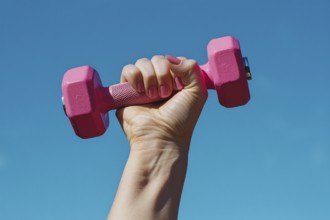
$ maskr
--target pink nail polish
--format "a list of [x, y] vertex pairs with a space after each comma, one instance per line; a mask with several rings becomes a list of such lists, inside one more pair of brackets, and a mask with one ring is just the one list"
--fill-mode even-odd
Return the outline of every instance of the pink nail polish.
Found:
[[184, 87], [184, 86], [182, 82], [181, 78], [177, 77], [175, 77], [175, 83], [178, 90], [182, 90]]
[[153, 86], [149, 88], [148, 92], [148, 96], [153, 99], [157, 98], [158, 96], [158, 91], [156, 86]]
[[167, 98], [170, 94], [170, 89], [167, 85], [163, 85], [161, 86], [160, 87], [160, 91], [162, 99], [163, 98]]
[[144, 90], [144, 86], [143, 81], [139, 81], [137, 85], [138, 92], [144, 92], [145, 88]]
[[166, 59], [171, 63], [175, 65], [177, 65], [181, 63], [181, 60], [175, 57], [170, 55], [166, 55]]

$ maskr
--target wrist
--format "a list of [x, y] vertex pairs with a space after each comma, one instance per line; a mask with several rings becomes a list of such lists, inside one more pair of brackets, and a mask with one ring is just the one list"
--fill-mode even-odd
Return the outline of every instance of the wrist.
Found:
[[[136, 145], [132, 145], [130, 153], [114, 203], [109, 219], [167, 219], [177, 219], [179, 204], [186, 173], [188, 157], [187, 151], [180, 150], [180, 146], [170, 142], [156, 140], [158, 141], [140, 142]], [[129, 209], [131, 212], [123, 211]], [[126, 209], [121, 208], [126, 206]]]
[[150, 131], [146, 131], [140, 132], [143, 134], [136, 135], [132, 135], [128, 138], [131, 148], [131, 153], [138, 153], [138, 156], [143, 156], [142, 152], [147, 153], [145, 152], [157, 154], [167, 152], [176, 153], [179, 155], [184, 156], [188, 154], [191, 139], [191, 135], [184, 135], [182, 131], [181, 134], [173, 134], [170, 132], [163, 132], [157, 131], [157, 127], [155, 130]]
[[129, 157], [129, 161], [134, 163], [138, 170], [142, 171], [146, 174], [148, 174], [147, 178], [152, 178], [160, 176], [165, 177], [169, 177], [170, 173], [174, 170], [185, 170], [187, 165], [189, 145], [180, 145], [177, 143], [161, 140], [151, 140], [149, 141], [144, 141], [136, 142], [131, 145], [131, 149]]

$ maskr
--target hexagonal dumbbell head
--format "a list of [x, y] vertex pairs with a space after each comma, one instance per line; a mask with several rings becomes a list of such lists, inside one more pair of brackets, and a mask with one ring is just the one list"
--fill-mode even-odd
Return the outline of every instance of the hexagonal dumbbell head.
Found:
[[204, 74], [208, 89], [215, 89], [217, 93], [219, 102], [226, 107], [234, 107], [246, 104], [250, 100], [250, 95], [247, 80], [251, 76], [246, 74], [250, 74], [248, 64], [246, 58], [246, 66], [242, 57], [242, 56], [238, 40], [230, 36], [214, 39], [210, 41], [207, 47], [209, 62], [200, 68], [206, 73]]
[[105, 92], [98, 74], [92, 67], [86, 66], [79, 67], [69, 70], [65, 73], [62, 83], [63, 100], [63, 104], [65, 107], [65, 111], [69, 119], [76, 134], [82, 138], [89, 138], [102, 135], [107, 129], [109, 122], [108, 113], [103, 107], [104, 95], [103, 93]]

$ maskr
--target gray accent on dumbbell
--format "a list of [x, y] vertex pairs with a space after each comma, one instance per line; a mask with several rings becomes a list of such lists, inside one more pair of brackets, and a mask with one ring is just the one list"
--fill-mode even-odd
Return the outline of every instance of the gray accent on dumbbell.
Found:
[[245, 69], [247, 80], [252, 80], [252, 75], [251, 73], [249, 64], [248, 59], [247, 57], [243, 57], [243, 61], [244, 63]]
[[63, 95], [61, 98], [62, 102], [63, 109], [66, 116], [67, 116], [65, 104]]

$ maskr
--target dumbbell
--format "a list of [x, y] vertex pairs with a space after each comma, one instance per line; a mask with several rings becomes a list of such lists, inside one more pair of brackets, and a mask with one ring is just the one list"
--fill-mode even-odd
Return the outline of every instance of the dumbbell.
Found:
[[[155, 99], [151, 99], [147, 96], [134, 90], [132, 86], [128, 83], [121, 83], [113, 85], [109, 87], [103, 87], [99, 76], [96, 70], [89, 66], [81, 66], [67, 71], [64, 75], [62, 83], [62, 101], [65, 113], [69, 119], [74, 130], [77, 135], [82, 138], [90, 138], [102, 135], [106, 130], [109, 124], [109, 120], [108, 111], [128, 106], [145, 104], [155, 102], [162, 100], [161, 98]], [[239, 41], [230, 35], [222, 38], [217, 38], [210, 41], [207, 47], [209, 61], [204, 65], [200, 66], [207, 88], [216, 90], [220, 104], [229, 108], [244, 105], [249, 101], [250, 96], [247, 79], [251, 79], [250, 71], [247, 58], [242, 58]]]

